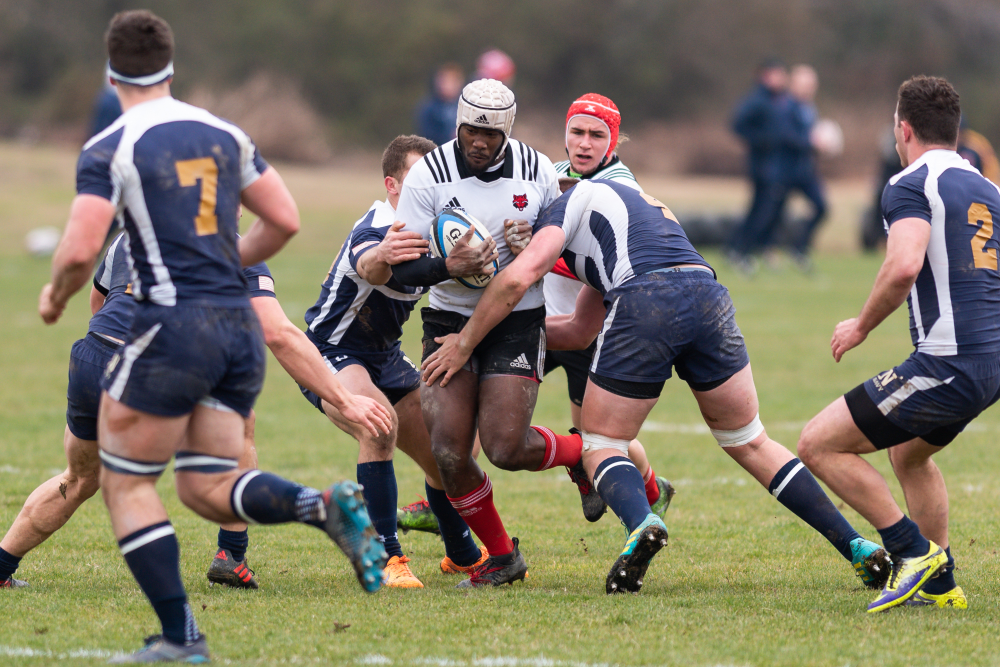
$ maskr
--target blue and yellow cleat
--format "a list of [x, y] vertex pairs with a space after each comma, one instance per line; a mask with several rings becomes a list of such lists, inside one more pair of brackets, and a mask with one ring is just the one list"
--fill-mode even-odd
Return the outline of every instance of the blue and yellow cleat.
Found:
[[851, 560], [857, 576], [869, 589], [882, 590], [890, 575], [892, 567], [892, 562], [884, 548], [873, 542], [862, 538], [858, 538], [850, 542], [852, 556]]
[[382, 585], [388, 556], [371, 522], [363, 499], [361, 486], [348, 480], [333, 485], [321, 494], [326, 512], [322, 527], [349, 559], [363, 588], [370, 593], [376, 592]]
[[960, 586], [956, 586], [955, 588], [943, 594], [936, 595], [927, 593], [922, 589], [905, 602], [905, 606], [935, 606], [939, 608], [947, 608], [964, 610], [968, 608], [968, 602], [963, 590]]
[[929, 579], [935, 575], [947, 562], [948, 558], [944, 551], [932, 541], [928, 541], [930, 546], [927, 554], [919, 557], [907, 558], [893, 557], [893, 565], [891, 574], [881, 594], [866, 608], [869, 613], [881, 612], [893, 607], [903, 604], [917, 593]]
[[642, 580], [653, 557], [667, 544], [668, 536], [667, 529], [661, 518], [654, 513], [650, 513], [640, 526], [631, 532], [620, 555], [612, 567], [606, 580], [606, 594], [626, 593], [637, 593], [643, 584]]

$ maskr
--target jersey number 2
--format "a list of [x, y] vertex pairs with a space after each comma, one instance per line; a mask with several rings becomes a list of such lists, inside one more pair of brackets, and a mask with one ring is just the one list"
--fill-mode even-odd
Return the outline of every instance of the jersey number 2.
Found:
[[968, 224], [979, 227], [971, 242], [974, 264], [976, 269], [991, 269], [995, 271], [998, 269], [998, 257], [996, 248], [985, 248], [986, 244], [993, 238], [993, 220], [992, 215], [986, 206], [980, 203], [973, 203], [968, 210]]
[[199, 237], [218, 233], [218, 221], [215, 212], [217, 200], [218, 168], [214, 159], [210, 157], [179, 161], [175, 163], [179, 183], [181, 187], [191, 187], [196, 186], [198, 181], [201, 180], [201, 193], [198, 214], [194, 220], [196, 232]]

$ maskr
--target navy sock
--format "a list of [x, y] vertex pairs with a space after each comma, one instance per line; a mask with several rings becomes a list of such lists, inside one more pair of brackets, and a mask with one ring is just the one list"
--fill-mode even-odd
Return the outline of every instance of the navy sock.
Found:
[[783, 466], [775, 475], [768, 486], [768, 490], [778, 501], [822, 535], [850, 562], [852, 558], [850, 542], [861, 537], [839, 511], [820, 486], [811, 473], [798, 458], [794, 458]]
[[447, 555], [456, 565], [464, 567], [472, 565], [481, 558], [481, 553], [474, 539], [468, 526], [450, 502], [445, 491], [433, 488], [425, 482], [425, 490], [428, 503], [438, 522]]
[[954, 578], [955, 561], [951, 553], [949, 546], [945, 551], [948, 557], [948, 562], [939, 572], [936, 576], [927, 581], [923, 587], [922, 590], [929, 594], [936, 595], [944, 594], [955, 588], [957, 584]]
[[370, 519], [384, 546], [389, 557], [397, 556], [402, 557], [403, 553], [398, 538], [396, 509], [397, 511], [398, 494], [393, 462], [390, 460], [361, 463], [357, 464], [357, 479], [359, 484], [363, 486], [363, 495]]
[[594, 473], [595, 487], [601, 497], [627, 528], [630, 533], [642, 523], [652, 511], [646, 497], [644, 483], [638, 470], [627, 457], [613, 456], [601, 462]]
[[249, 544], [248, 532], [246, 529], [238, 532], [231, 531], [220, 528], [218, 535], [218, 548], [228, 550], [231, 554], [233, 559], [238, 563], [243, 561]]
[[235, 514], [246, 521], [262, 524], [277, 524], [291, 522], [298, 522], [321, 526], [320, 520], [325, 517], [325, 511], [319, 491], [289, 481], [270, 473], [255, 470], [248, 472], [238, 479], [231, 492], [231, 504]]
[[894, 557], [912, 558], [922, 556], [929, 551], [929, 541], [922, 536], [917, 525], [909, 518], [904, 515], [900, 521], [886, 528], [878, 530], [886, 550]]
[[0, 582], [4, 582], [15, 573], [21, 560], [21, 557], [17, 557], [0, 548]]
[[188, 603], [185, 591], [182, 584], [179, 566], [179, 548], [173, 528], [169, 521], [163, 521], [135, 532], [119, 540], [119, 548], [136, 581], [151, 603], [161, 623], [164, 637], [177, 644], [191, 643], [199, 637], [199, 631]]

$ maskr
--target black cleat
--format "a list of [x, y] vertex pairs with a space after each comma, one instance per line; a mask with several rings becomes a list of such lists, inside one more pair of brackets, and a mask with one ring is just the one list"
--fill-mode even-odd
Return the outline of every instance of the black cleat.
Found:
[[249, 589], [258, 589], [259, 585], [254, 576], [254, 572], [247, 566], [246, 559], [240, 562], [236, 562], [228, 550], [220, 548], [208, 569], [207, 576], [211, 586], [215, 584], [221, 584], [236, 588]]
[[[567, 467], [567, 471], [571, 479], [577, 486], [580, 493], [583, 513], [588, 522], [596, 522], [607, 512], [607, 506], [588, 477], [581, 458], [573, 467]], [[580, 434], [579, 430], [571, 428], [570, 433]]]
[[10, 576], [5, 580], [0, 583], [0, 589], [9, 588], [21, 588], [28, 587], [29, 583], [25, 581], [16, 579]]
[[606, 594], [625, 593], [638, 593], [643, 583], [643, 578], [653, 557], [667, 544], [668, 536], [666, 527], [657, 515], [650, 513], [645, 521], [630, 534], [623, 550], [610, 571], [606, 581]]
[[512, 583], [518, 580], [524, 580], [528, 572], [528, 566], [519, 550], [519, 543], [518, 538], [512, 536], [514, 560], [508, 564], [497, 563], [494, 556], [490, 556], [487, 560], [470, 573], [470, 579], [461, 581], [455, 588], [475, 588], [489, 586], [499, 586]]

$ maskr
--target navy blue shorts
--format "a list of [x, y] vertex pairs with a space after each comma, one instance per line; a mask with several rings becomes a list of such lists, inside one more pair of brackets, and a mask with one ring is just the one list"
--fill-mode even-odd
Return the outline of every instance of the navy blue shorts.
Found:
[[110, 363], [101, 385], [113, 399], [142, 412], [171, 417], [190, 414], [198, 403], [235, 411], [244, 417], [248, 416], [261, 390], [265, 371], [265, 349], [260, 325], [253, 308], [182, 306], [167, 307], [141, 303], [137, 309], [127, 345]]
[[735, 308], [727, 290], [709, 272], [694, 270], [665, 273], [652, 273], [639, 276], [604, 295], [608, 311], [590, 370], [590, 381], [613, 393], [633, 398], [656, 398], [675, 367], [678, 376], [696, 390], [705, 391], [715, 388], [750, 363], [742, 334], [735, 320]]
[[101, 379], [109, 362], [122, 346], [89, 332], [86, 337], [75, 342], [72, 346], [68, 377], [66, 423], [71, 433], [81, 440], [97, 441], [97, 422], [101, 391]]
[[[366, 369], [373, 383], [386, 397], [393, 406], [413, 391], [419, 389], [420, 375], [412, 361], [404, 354], [398, 345], [392, 350], [380, 353], [350, 351], [336, 346], [326, 345], [318, 347], [328, 366], [334, 374], [351, 365], [360, 365]], [[299, 385], [302, 395], [319, 410], [324, 413], [320, 398], [313, 392]]]
[[845, 398], [857, 426], [877, 448], [882, 449], [919, 437], [936, 446], [946, 446], [976, 417], [1000, 398], [1000, 354], [970, 355], [941, 357], [915, 352], [901, 364], [870, 379], [847, 394]]

